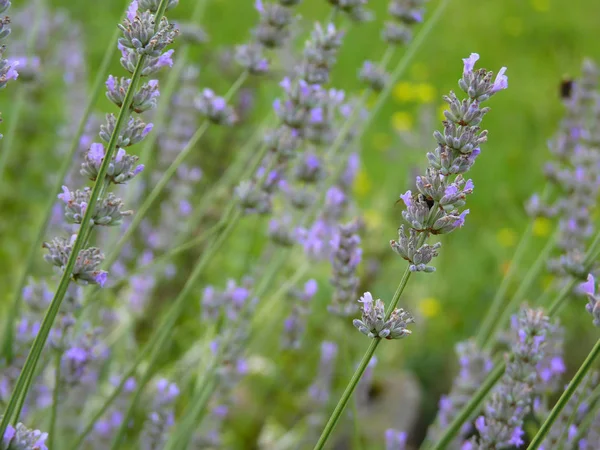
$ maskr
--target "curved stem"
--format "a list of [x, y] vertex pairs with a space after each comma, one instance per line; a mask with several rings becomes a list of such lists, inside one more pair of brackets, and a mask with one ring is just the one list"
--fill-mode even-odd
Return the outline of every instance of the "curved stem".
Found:
[[[3, 435], [17, 405], [19, 398], [27, 395], [26, 381], [30, 372], [34, 372], [39, 358], [41, 354], [63, 299], [70, 283], [72, 272], [84, 242], [86, 231], [91, 225], [94, 212], [106, 175], [108, 168], [115, 150], [120, 131], [129, 116], [133, 99], [146, 59], [146, 55], [141, 55], [132, 77], [131, 81], [120, 110], [97, 177], [90, 195], [89, 203], [81, 223], [80, 229], [65, 267], [55, 295], [45, 315], [38, 333], [31, 348], [11, 396], [0, 426], [0, 435]], [[162, 0], [159, 9], [155, 17], [156, 25], [158, 27], [168, 1]], [[17, 415], [14, 420], [19, 420]]]
[[596, 358], [600, 355], [600, 338], [594, 346], [569, 384], [567, 388], [563, 393], [552, 410], [544, 423], [527, 448], [527, 450], [534, 450], [539, 448], [554, 422], [588, 372]]

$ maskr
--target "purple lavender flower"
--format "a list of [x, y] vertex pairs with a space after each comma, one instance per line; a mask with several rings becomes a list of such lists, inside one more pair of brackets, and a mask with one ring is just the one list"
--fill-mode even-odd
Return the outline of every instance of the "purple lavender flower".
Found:
[[424, 5], [427, 0], [391, 0], [389, 4], [388, 11], [392, 20], [386, 21], [382, 33], [382, 37], [384, 41], [390, 44], [395, 45], [401, 44], [406, 45], [412, 40], [412, 28], [417, 24], [422, 22], [424, 17]]
[[44, 450], [48, 450], [45, 444], [48, 434], [37, 430], [28, 429], [24, 424], [18, 423], [16, 427], [8, 426], [0, 443], [2, 449]]
[[475, 426], [480, 436], [472, 438], [469, 442], [470, 448], [481, 450], [501, 448], [513, 446], [518, 447], [523, 444], [523, 420], [532, 408], [532, 394], [539, 376], [536, 369], [545, 352], [545, 342], [549, 326], [548, 319], [541, 310], [535, 310], [524, 307], [519, 314], [515, 329], [516, 339], [506, 365], [505, 374], [486, 404], [484, 408], [484, 414], [476, 419]]
[[402, 214], [408, 226], [401, 225], [398, 231], [399, 239], [390, 241], [392, 249], [410, 263], [410, 270], [415, 271], [431, 272], [435, 269], [427, 264], [438, 254], [439, 242], [432, 246], [424, 242], [429, 236], [448, 233], [464, 225], [468, 209], [460, 210], [465, 204], [466, 195], [472, 193], [474, 185], [471, 180], [464, 180], [462, 175], [469, 170], [479, 152], [480, 145], [487, 140], [487, 131], [481, 131], [479, 125], [489, 108], [480, 108], [480, 103], [488, 99], [499, 90], [506, 87], [504, 69], [500, 71], [500, 77], [495, 87], [492, 81], [492, 73], [482, 69], [474, 70], [475, 62], [480, 58], [476, 53], [463, 60], [464, 64], [463, 76], [459, 81], [460, 88], [469, 95], [467, 99], [460, 101], [453, 92], [443, 98], [449, 105], [449, 110], [445, 111], [444, 132], [436, 131], [434, 136], [438, 143], [437, 149], [427, 155], [430, 164], [424, 176], [417, 177], [417, 188], [419, 192], [415, 194], [409, 191], [400, 196], [407, 208]]
[[370, 338], [400, 339], [410, 335], [411, 331], [407, 329], [407, 325], [414, 322], [413, 317], [406, 311], [402, 309], [395, 309], [391, 314], [388, 320], [385, 320], [385, 306], [380, 299], [374, 300], [370, 292], [365, 292], [358, 302], [362, 304], [361, 308], [362, 316], [361, 320], [354, 319], [353, 324], [359, 331]]

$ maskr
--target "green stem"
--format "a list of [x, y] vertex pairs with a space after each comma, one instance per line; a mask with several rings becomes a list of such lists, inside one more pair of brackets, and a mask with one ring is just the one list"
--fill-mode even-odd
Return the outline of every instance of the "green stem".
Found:
[[381, 341], [380, 337], [372, 340], [358, 367], [354, 373], [347, 386], [338, 403], [330, 417], [317, 443], [314, 448], [314, 450], [322, 450], [327, 441], [334, 429], [346, 405], [350, 399], [356, 387]]
[[[340, 417], [352, 395], [358, 383], [367, 367], [381, 340], [380, 338], [375, 338], [371, 343], [343, 393], [328, 421], [317, 443], [313, 450], [322, 450], [334, 429]], [[396, 307], [403, 292], [412, 273], [407, 265], [407, 267], [401, 280], [387, 309], [385, 320], [388, 320], [391, 314]]]
[[556, 419], [588, 372], [596, 358], [600, 355], [600, 338], [594, 346], [573, 378], [566, 389], [561, 396], [544, 423], [527, 448], [529, 450], [534, 450], [539, 448]]
[[49, 196], [39, 223], [36, 227], [37, 233], [30, 245], [25, 262], [17, 278], [17, 282], [13, 292], [10, 310], [6, 317], [3, 342], [3, 352], [8, 362], [13, 360], [12, 344], [14, 337], [14, 324], [18, 315], [22, 291], [26, 283], [28, 274], [36, 258], [48, 224], [52, 215], [53, 207], [56, 201], [56, 196], [60, 190], [79, 145], [80, 138], [84, 131], [99, 94], [104, 84], [110, 63], [117, 50], [117, 41], [121, 31], [117, 27], [111, 39], [109, 47], [105, 53], [92, 86], [91, 96], [81, 117], [67, 153], [65, 155], [56, 177], [56, 181], [51, 191], [53, 195]]
[[[137, 86], [147, 55], [141, 55], [132, 77], [131, 81], [116, 121], [114, 129], [106, 149], [105, 155], [91, 193], [88, 207], [83, 217], [79, 232], [75, 241], [56, 292], [43, 320], [38, 334], [35, 339], [12, 393], [0, 426], [0, 436], [3, 435], [17, 405], [18, 399], [27, 394], [26, 381], [30, 372], [34, 372], [37, 362], [45, 344], [70, 282], [73, 269], [82, 247], [87, 228], [90, 226], [100, 192], [103, 186], [107, 171], [116, 147], [116, 143], [120, 132], [130, 113], [130, 109]], [[162, 0], [155, 18], [157, 28], [158, 27], [168, 1]]]
[[56, 423], [58, 414], [58, 408], [60, 387], [61, 367], [61, 352], [57, 351], [56, 359], [55, 378], [55, 382], [53, 392], [53, 402], [51, 408], [50, 422], [50, 426], [48, 432], [48, 447], [52, 449], [56, 441]]
[[547, 261], [550, 254], [555, 247], [556, 239], [559, 233], [558, 227], [555, 232], [538, 255], [536, 259], [527, 272], [525, 277], [512, 297], [508, 304], [502, 305], [502, 311], [495, 311], [493, 316], [495, 319], [490, 330], [487, 341], [482, 342], [483, 348], [491, 348], [494, 343], [494, 338], [498, 331], [503, 329], [504, 325], [508, 323], [510, 317], [516, 310], [527, 294], [532, 285], [546, 266]]

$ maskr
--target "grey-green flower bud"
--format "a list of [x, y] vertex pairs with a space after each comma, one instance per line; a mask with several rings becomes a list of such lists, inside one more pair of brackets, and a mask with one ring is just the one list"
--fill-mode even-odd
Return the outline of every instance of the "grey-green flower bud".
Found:
[[[133, 145], [143, 140], [152, 129], [154, 127], [151, 123], [147, 124], [140, 119], [131, 117], [119, 136], [116, 145], [118, 147], [125, 147]], [[114, 114], [107, 114], [106, 119], [106, 123], [100, 126], [101, 129], [99, 135], [103, 141], [107, 143], [109, 142], [115, 127], [116, 121]]]
[[407, 312], [402, 309], [395, 309], [386, 322], [385, 317], [385, 306], [380, 299], [374, 300], [372, 296], [368, 291], [359, 300], [362, 305], [362, 320], [355, 319], [352, 324], [362, 333], [371, 338], [399, 339], [408, 336], [412, 333], [406, 328], [408, 324], [414, 322], [413, 317]]

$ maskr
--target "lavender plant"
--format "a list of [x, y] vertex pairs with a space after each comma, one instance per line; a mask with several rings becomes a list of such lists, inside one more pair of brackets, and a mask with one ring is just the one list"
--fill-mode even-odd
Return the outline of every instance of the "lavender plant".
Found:
[[492, 72], [481, 69], [474, 71], [474, 66], [480, 55], [473, 54], [464, 60], [463, 76], [459, 81], [459, 86], [469, 97], [461, 102], [452, 91], [445, 99], [450, 108], [445, 112], [444, 133], [435, 131], [434, 136], [439, 144], [436, 150], [427, 154], [430, 165], [424, 177], [417, 177], [418, 194], [414, 195], [409, 191], [401, 196], [407, 208], [402, 214], [410, 228], [406, 231], [403, 224], [399, 229], [399, 241], [391, 241], [392, 249], [410, 263], [387, 309], [381, 300], [375, 301], [369, 292], [359, 299], [362, 304], [362, 320], [355, 320], [354, 325], [363, 333], [373, 340], [329, 420], [314, 449], [322, 449], [330, 435], [355, 388], [382, 338], [397, 339], [409, 335], [406, 325], [414, 320], [402, 309], [395, 308], [412, 272], [432, 272], [434, 268], [427, 265], [437, 254], [439, 243], [432, 246], [425, 243], [429, 236], [448, 233], [463, 225], [469, 210], [458, 211], [464, 206], [466, 195], [472, 192], [473, 184], [470, 180], [465, 181], [462, 174], [468, 171], [481, 151], [480, 146], [487, 138], [487, 131], [481, 131], [478, 125], [490, 108], [480, 108], [480, 103], [486, 101], [497, 92], [507, 88], [506, 68], [502, 68], [494, 81]]
[[[120, 210], [120, 205], [108, 206], [107, 188], [110, 183], [123, 183], [140, 171], [134, 168], [136, 158], [127, 154], [119, 145], [123, 145], [123, 136], [141, 136], [145, 127], [139, 132], [134, 131], [136, 120], [125, 123], [131, 113], [148, 110], [155, 105], [158, 92], [157, 80], [152, 80], [137, 89], [137, 84], [141, 76], [149, 75], [170, 62], [170, 54], [162, 54], [165, 47], [171, 43], [176, 33], [163, 15], [168, 2], [163, 0], [155, 12], [138, 10], [138, 3], [134, 0], [129, 9], [124, 24], [120, 25], [123, 35], [119, 42], [122, 54], [121, 65], [132, 74], [132, 79], [109, 77], [107, 84], [107, 97], [121, 109], [113, 125], [108, 118], [107, 128], [111, 133], [106, 150], [99, 144], [90, 149], [82, 170], [96, 182], [88, 198], [70, 198], [64, 198], [69, 208], [74, 210], [73, 220], [81, 225], [76, 235], [69, 239], [57, 238], [47, 245], [49, 253], [46, 259], [62, 271], [61, 281], [18, 379], [0, 426], [0, 435], [4, 432], [15, 411], [19, 399], [27, 394], [28, 382], [36, 368], [37, 362], [71, 280], [85, 284], [105, 284], [107, 273], [98, 268], [103, 256], [100, 250], [93, 247], [83, 250], [88, 240], [94, 225], [101, 221], [106, 222], [96, 210], [98, 201], [105, 208]], [[113, 223], [113, 216], [109, 214], [110, 219], [107, 224]]]

